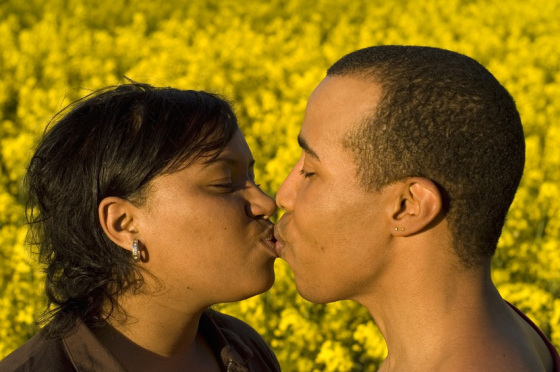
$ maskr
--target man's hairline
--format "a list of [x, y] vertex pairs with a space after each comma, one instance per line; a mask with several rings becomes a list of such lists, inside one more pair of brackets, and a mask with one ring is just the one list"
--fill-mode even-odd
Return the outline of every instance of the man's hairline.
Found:
[[[343, 150], [348, 152], [352, 156], [355, 176], [358, 183], [363, 190], [367, 192], [381, 192], [385, 187], [395, 182], [380, 185], [376, 185], [372, 188], [367, 185], [359, 171], [362, 166], [359, 157], [349, 144], [350, 140], [356, 137], [361, 128], [375, 124], [378, 118], [380, 104], [384, 103], [384, 85], [381, 79], [379, 79], [377, 72], [378, 68], [374, 66], [370, 67], [350, 70], [350, 69], [329, 72], [328, 70], [325, 78], [347, 77], [361, 80], [364, 79], [373, 85], [376, 85], [380, 91], [379, 98], [375, 108], [367, 111], [363, 116], [350, 125], [340, 139]], [[320, 161], [320, 159], [316, 152], [308, 145], [305, 139], [300, 132], [297, 139], [301, 149], [308, 155]]]
[[[363, 164], [362, 157], [351, 147], [351, 143], [357, 138], [364, 129], [372, 127], [377, 124], [378, 119], [382, 106], [384, 100], [383, 87], [379, 82], [372, 80], [371, 83], [377, 85], [380, 90], [380, 95], [375, 108], [369, 110], [361, 117], [354, 122], [350, 126], [343, 135], [341, 139], [341, 144], [344, 150], [349, 152], [352, 157], [355, 170], [355, 176], [360, 186], [367, 192], [381, 192], [384, 188], [392, 183], [382, 184], [374, 183], [374, 187], [369, 187], [361, 173], [360, 169], [363, 169], [368, 164]], [[356, 73], [346, 73], [339, 76], [351, 76], [356, 78], [360, 75], [365, 77], [367, 73], [362, 71], [362, 74]], [[372, 78], [371, 74], [368, 78]]]

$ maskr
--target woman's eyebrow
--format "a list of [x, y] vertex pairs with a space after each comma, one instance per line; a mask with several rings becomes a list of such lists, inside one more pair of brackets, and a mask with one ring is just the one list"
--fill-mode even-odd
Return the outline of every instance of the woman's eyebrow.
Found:
[[[220, 157], [219, 157], [213, 161], [205, 165], [204, 169], [205, 168], [212, 165], [220, 163], [225, 163], [228, 165], [232, 166], [236, 166], [241, 163], [240, 159], [233, 158], [228, 156], [222, 156]], [[249, 161], [248, 166], [250, 168], [254, 167], [255, 161], [252, 157]]]

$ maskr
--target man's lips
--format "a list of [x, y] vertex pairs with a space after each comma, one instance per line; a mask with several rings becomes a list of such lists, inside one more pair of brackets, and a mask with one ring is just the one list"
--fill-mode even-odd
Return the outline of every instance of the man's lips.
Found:
[[284, 243], [281, 234], [278, 222], [274, 227], [275, 246], [275, 250], [278, 256], [281, 257], [281, 253], [284, 246]]

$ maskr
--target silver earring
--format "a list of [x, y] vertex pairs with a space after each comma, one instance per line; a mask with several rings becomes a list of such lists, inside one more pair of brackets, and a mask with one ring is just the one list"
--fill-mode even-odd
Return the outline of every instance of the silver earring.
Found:
[[140, 256], [138, 248], [138, 240], [136, 239], [134, 239], [132, 245], [132, 255], [134, 262], [139, 262], [140, 260]]

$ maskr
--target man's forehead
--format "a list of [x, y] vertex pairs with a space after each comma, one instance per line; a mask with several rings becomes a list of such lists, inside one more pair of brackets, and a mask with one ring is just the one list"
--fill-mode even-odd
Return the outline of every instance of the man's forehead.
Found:
[[372, 115], [376, 108], [381, 94], [379, 86], [374, 83], [361, 80], [356, 77], [346, 76], [327, 76], [314, 90], [308, 102], [300, 134], [300, 146], [305, 150], [311, 150], [320, 158], [322, 152], [337, 148], [343, 148], [343, 142], [347, 134]]
[[381, 96], [381, 85], [371, 78], [367, 79], [360, 75], [336, 75], [325, 77], [317, 86], [312, 93], [309, 99], [309, 103], [316, 103], [315, 101], [321, 101], [328, 102], [332, 108], [352, 106], [359, 107], [369, 107], [377, 104]]
[[307, 126], [305, 121], [298, 136], [298, 144], [310, 157], [320, 161], [325, 159], [331, 153], [343, 148], [343, 141], [344, 135], [327, 126], [323, 128], [321, 126], [315, 127], [312, 124]]

